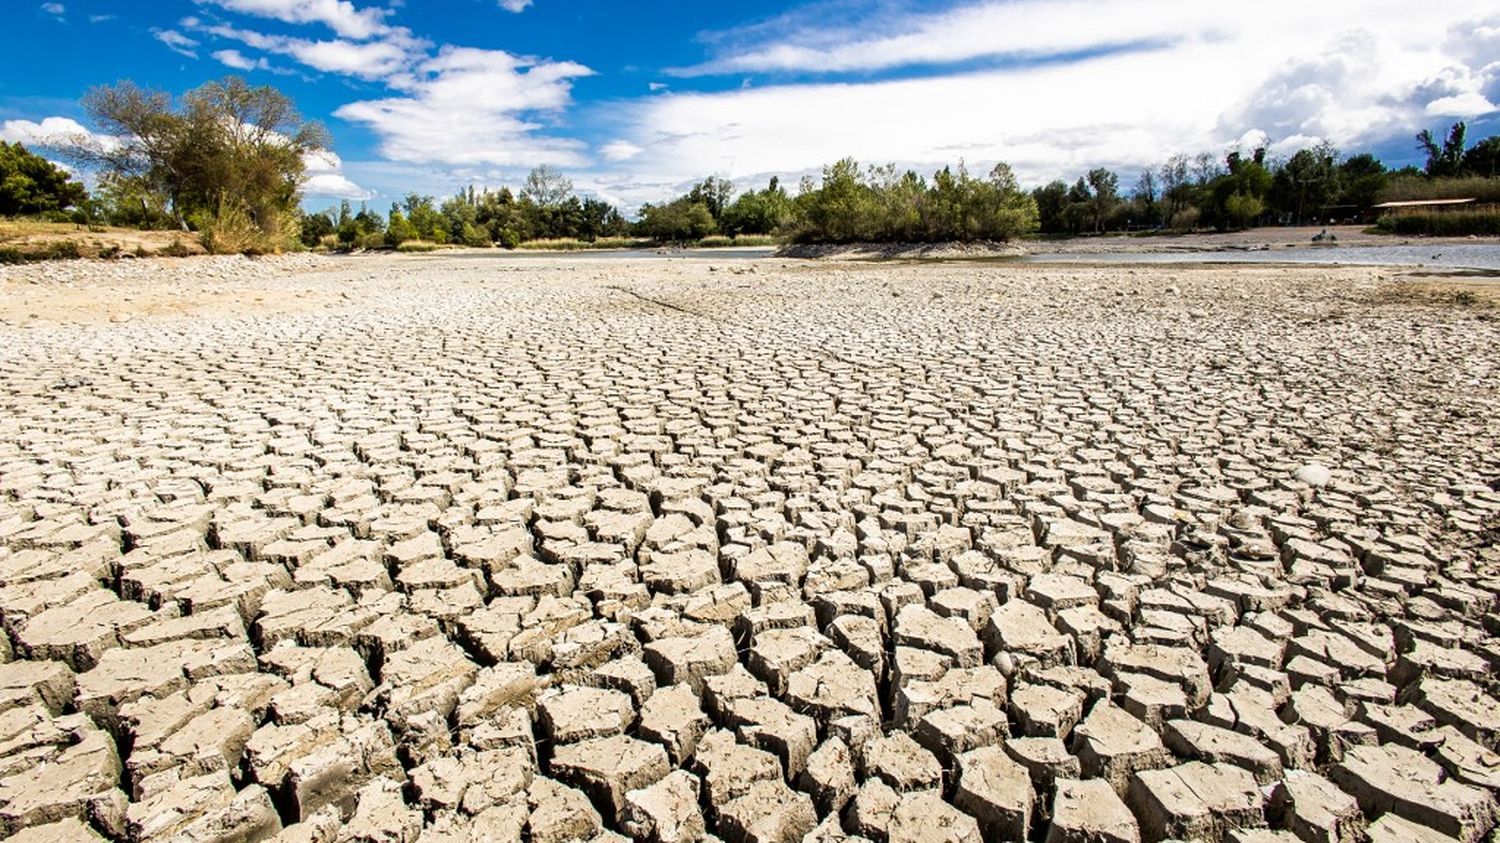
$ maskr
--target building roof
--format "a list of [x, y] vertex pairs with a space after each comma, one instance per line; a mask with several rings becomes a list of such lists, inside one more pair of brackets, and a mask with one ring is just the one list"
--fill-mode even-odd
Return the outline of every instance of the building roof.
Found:
[[1377, 209], [1387, 209], [1468, 204], [1476, 202], [1476, 197], [1464, 198], [1417, 200], [1397, 201], [1381, 203], [1372, 206]]

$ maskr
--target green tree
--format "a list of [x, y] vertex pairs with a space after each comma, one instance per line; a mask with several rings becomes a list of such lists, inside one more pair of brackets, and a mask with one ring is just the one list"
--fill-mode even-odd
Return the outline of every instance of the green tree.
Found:
[[19, 142], [12, 144], [0, 141], [0, 216], [8, 216], [58, 211], [80, 205], [88, 198], [83, 186], [74, 181], [68, 172], [28, 150]]
[[1100, 232], [1104, 230], [1106, 220], [1119, 202], [1118, 191], [1118, 176], [1110, 170], [1103, 168], [1097, 168], [1089, 171], [1086, 177], [1091, 197], [1090, 204], [1096, 231]]
[[1152, 168], [1148, 167], [1141, 170], [1131, 197], [1131, 218], [1145, 226], [1158, 226], [1162, 221], [1161, 205], [1156, 176]]
[[144, 90], [128, 82], [92, 89], [84, 98], [84, 107], [98, 126], [120, 140], [111, 146], [78, 144], [71, 149], [77, 157], [101, 166], [109, 178], [133, 182], [136, 190], [157, 195], [180, 227], [200, 229], [207, 244], [216, 250], [268, 251], [285, 247], [300, 234], [299, 192], [305, 177], [304, 155], [327, 146], [327, 134], [319, 124], [301, 119], [290, 99], [272, 87], [254, 87], [234, 76], [188, 91], [177, 103], [167, 93]]
[[609, 203], [593, 197], [587, 197], [580, 203], [579, 210], [578, 236], [588, 242], [593, 242], [602, 236], [612, 236], [624, 233], [628, 229], [623, 217], [615, 207]]
[[352, 219], [357, 232], [361, 236], [382, 233], [385, 229], [385, 219], [380, 215], [370, 210], [363, 202], [359, 211]]
[[1178, 154], [1173, 156], [1159, 168], [1157, 172], [1161, 198], [1164, 205], [1163, 222], [1171, 226], [1176, 216], [1192, 205], [1195, 191], [1190, 175], [1190, 161], [1185, 154]]
[[1234, 226], [1242, 229], [1248, 227], [1264, 212], [1265, 206], [1261, 199], [1242, 193], [1233, 193], [1225, 202], [1226, 215]]
[[1339, 194], [1339, 170], [1336, 164], [1337, 152], [1331, 145], [1325, 143], [1316, 147], [1299, 150], [1275, 172], [1269, 198], [1272, 206], [1289, 216], [1294, 223], [1301, 224], [1319, 217], [1323, 209], [1332, 204]]
[[[1261, 209], [1257, 216], [1264, 211], [1265, 201], [1273, 186], [1273, 176], [1265, 165], [1265, 149], [1257, 149], [1251, 159], [1246, 159], [1238, 152], [1231, 152], [1226, 159], [1227, 168], [1222, 174], [1214, 178], [1205, 188], [1208, 198], [1202, 211], [1206, 222], [1220, 229], [1239, 224], [1230, 209], [1230, 199], [1237, 195], [1255, 199], [1261, 203]], [[1237, 200], [1236, 207], [1242, 211], [1251, 206], [1243, 199]]]
[[1383, 164], [1370, 153], [1361, 153], [1349, 157], [1339, 164], [1340, 203], [1355, 206], [1358, 212], [1366, 212], [1379, 201], [1379, 195], [1386, 185], [1388, 174]]
[[435, 205], [433, 197], [410, 193], [401, 201], [406, 217], [416, 234], [416, 238], [445, 244], [448, 240], [448, 232], [445, 218]]
[[1477, 143], [1464, 154], [1461, 171], [1468, 175], [1489, 178], [1500, 176], [1500, 136], [1491, 136]]
[[749, 191], [739, 196], [724, 211], [720, 221], [720, 229], [731, 236], [742, 234], [771, 234], [780, 230], [790, 222], [793, 216], [793, 202], [774, 175], [765, 189], [761, 191]]
[[393, 205], [389, 215], [389, 223], [385, 232], [385, 242], [395, 248], [405, 242], [419, 239], [421, 235], [417, 228], [401, 210], [400, 205]]
[[336, 226], [333, 218], [328, 212], [304, 214], [301, 220], [300, 233], [300, 240], [303, 245], [310, 248], [318, 246], [324, 237], [336, 233]]
[[821, 187], [798, 197], [806, 224], [805, 234], [815, 241], [841, 243], [854, 242], [864, 237], [872, 208], [868, 187], [862, 182], [858, 163], [853, 158], [846, 158], [824, 168]]
[[1038, 209], [1040, 231], [1050, 234], [1068, 231], [1065, 213], [1068, 205], [1068, 185], [1059, 179], [1033, 190], [1033, 199]]
[[659, 205], [646, 204], [641, 207], [639, 229], [644, 235], [663, 242], [678, 242], [699, 240], [713, 233], [715, 229], [713, 217], [706, 205], [684, 196], [671, 202]]
[[1459, 121], [1451, 126], [1445, 141], [1440, 145], [1430, 130], [1424, 129], [1417, 134], [1418, 149], [1424, 152], [1427, 157], [1425, 172], [1430, 177], [1456, 177], [1462, 170], [1467, 127], [1465, 122]]
[[977, 219], [975, 232], [978, 237], [989, 240], [1008, 240], [1037, 231], [1039, 214], [1035, 200], [1021, 189], [1009, 165], [997, 162], [986, 181], [975, 183], [971, 193]]
[[[439, 209], [445, 229], [447, 230], [450, 242], [461, 242], [467, 245], [473, 245], [466, 236], [466, 227], [475, 229], [474, 234], [478, 235], [478, 210], [471, 186], [467, 191], [461, 191], [443, 202]], [[484, 245], [488, 244], [487, 236]]]
[[703, 204], [717, 222], [721, 220], [735, 193], [732, 183], [725, 179], [716, 177], [709, 177], [692, 188], [687, 195], [690, 201]]

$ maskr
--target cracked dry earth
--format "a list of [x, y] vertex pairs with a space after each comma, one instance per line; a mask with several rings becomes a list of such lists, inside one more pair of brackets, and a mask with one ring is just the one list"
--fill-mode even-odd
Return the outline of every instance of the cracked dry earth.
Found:
[[[17, 840], [554, 841], [600, 839], [689, 840], [1406, 841], [1487, 839], [1496, 825], [1500, 425], [1496, 419], [1500, 326], [1489, 298], [1375, 269], [872, 266], [421, 257], [242, 265], [243, 307], [198, 309], [179, 285], [171, 311], [76, 323], [46, 306], [52, 282], [11, 278], [0, 357], [0, 829]], [[110, 307], [148, 298], [151, 283], [181, 285], [208, 261], [67, 285]]]

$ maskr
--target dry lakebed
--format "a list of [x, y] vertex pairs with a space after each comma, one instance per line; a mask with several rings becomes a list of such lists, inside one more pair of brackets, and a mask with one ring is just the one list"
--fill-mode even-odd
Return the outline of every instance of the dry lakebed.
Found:
[[1500, 740], [1500, 299], [1495, 280], [1396, 267], [807, 262], [731, 255], [684, 260], [430, 256], [161, 259], [0, 267], [0, 831], [24, 841], [835, 841], [1481, 841], [1495, 838]]

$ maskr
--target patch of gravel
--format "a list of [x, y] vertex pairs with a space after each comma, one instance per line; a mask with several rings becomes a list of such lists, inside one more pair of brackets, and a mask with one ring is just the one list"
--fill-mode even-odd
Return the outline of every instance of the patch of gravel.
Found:
[[169, 284], [206, 279], [235, 280], [255, 279], [269, 275], [322, 269], [339, 259], [308, 253], [257, 256], [221, 255], [208, 256], [59, 260], [0, 266], [0, 283], [29, 284], [67, 284], [134, 283]]
[[[1500, 327], [1487, 307], [1409, 296], [1382, 270], [1255, 267], [1146, 269], [754, 263], [754, 276], [670, 261], [297, 258], [27, 266], [5, 295], [45, 316], [0, 328], [0, 835], [33, 840], [987, 840], [1221, 840], [1486, 839], [1496, 825], [1500, 454]], [[137, 307], [129, 324], [96, 324], [46, 304], [68, 282], [101, 299], [179, 283], [194, 291], [169, 312]], [[266, 302], [225, 305], [218, 290], [239, 284]]]

